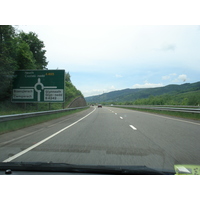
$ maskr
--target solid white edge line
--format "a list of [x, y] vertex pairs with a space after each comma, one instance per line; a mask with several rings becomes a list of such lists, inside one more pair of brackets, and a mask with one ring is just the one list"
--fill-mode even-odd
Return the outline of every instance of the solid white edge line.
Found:
[[[174, 120], [182, 122], [184, 122], [192, 124], [199, 125], [200, 127], [200, 123], [197, 123], [193, 122], [180, 119], [173, 118], [169, 117], [163, 116], [160, 114], [161, 115], [157, 114], [155, 114], [144, 112], [146, 111], [142, 112], [143, 111], [130, 110], [130, 111], [134, 112], [138, 112], [148, 114], [146, 115], [151, 115], [163, 118]], [[127, 108], [119, 108], [121, 109], [125, 109]], [[127, 109], [128, 110], [130, 109]]]
[[138, 129], [133, 126], [134, 125], [129, 125], [133, 130], [137, 130]]
[[67, 129], [79, 122], [87, 117], [91, 114], [97, 109], [95, 108], [94, 110], [82, 118], [73, 123], [57, 132], [50, 136], [37, 143], [26, 149], [5, 160], [2, 162], [9, 162], [26, 153], [36, 147], [40, 145], [50, 139], [62, 132]]

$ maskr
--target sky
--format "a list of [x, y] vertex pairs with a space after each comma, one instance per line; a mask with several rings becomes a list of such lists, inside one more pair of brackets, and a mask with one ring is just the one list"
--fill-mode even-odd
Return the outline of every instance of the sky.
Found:
[[[60, 10], [56, 14], [48, 11], [48, 16], [52, 18], [45, 23], [42, 18], [33, 17], [31, 22], [23, 19], [19, 22], [14, 20], [14, 24], [19, 24], [18, 29], [28, 33], [31, 31], [36, 33], [39, 39], [44, 42], [48, 64], [47, 69], [63, 69], [71, 74], [71, 81], [82, 93], [86, 97], [106, 93], [111, 91], [129, 88], [145, 88], [160, 87], [171, 84], [195, 83], [200, 80], [200, 27], [196, 21], [197, 17], [195, 13], [199, 12], [197, 7], [185, 4], [185, 1], [181, 1], [181, 6], [177, 1], [177, 5], [170, 1], [166, 4], [160, 4], [160, 1], [152, 0], [162, 8], [152, 6], [148, 1], [141, 1], [142, 3], [136, 6], [128, 1], [122, 4], [117, 1], [113, 4], [109, 0], [105, 7], [101, 4], [96, 5], [89, 0], [89, 5], [94, 9], [89, 8], [79, 1], [79, 4], [71, 4]], [[137, 7], [141, 8], [142, 12], [137, 11]], [[75, 11], [70, 10], [70, 5]], [[98, 5], [98, 10], [94, 8]], [[56, 15], [60, 13], [61, 17]], [[38, 10], [37, 14], [41, 14]], [[191, 20], [188, 16], [192, 16]], [[193, 8], [194, 12], [190, 10]], [[65, 18], [62, 17], [66, 14]]]
[[[200, 23], [199, 0], [93, 0], [55, 0], [57, 1], [36, 0], [32, 1], [22, 0], [1, 1], [0, 24], [19, 25], [18, 29], [22, 30], [26, 32], [32, 31], [38, 34], [38, 38], [44, 42], [46, 51], [46, 57], [49, 62], [48, 69], [65, 69], [65, 71], [70, 73], [73, 84], [83, 93], [85, 97], [105, 93], [110, 91], [128, 88], [160, 87], [170, 84], [176, 84], [191, 83], [200, 81]], [[141, 176], [136, 180], [141, 182]], [[163, 183], [162, 183], [159, 189], [163, 189]], [[56, 192], [56, 197], [61, 193]], [[126, 191], [122, 196], [126, 195], [127, 186]], [[115, 185], [113, 181], [111, 185]], [[44, 193], [45, 197], [48, 195]]]

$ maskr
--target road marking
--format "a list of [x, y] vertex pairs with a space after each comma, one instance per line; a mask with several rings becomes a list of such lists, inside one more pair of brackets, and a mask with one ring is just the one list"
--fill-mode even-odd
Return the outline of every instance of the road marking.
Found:
[[148, 115], [152, 115], [158, 117], [169, 119], [178, 121], [183, 122], [189, 123], [192, 124], [199, 125], [200, 127], [200, 123], [193, 122], [179, 119], [174, 118], [170, 117], [168, 117], [157, 114], [148, 113], [144, 111], [145, 112], [133, 110], [129, 110], [133, 112], [138, 112], [143, 113]]
[[114, 114], [117, 115], [117, 113]]
[[26, 153], [36, 147], [47, 141], [60, 133], [67, 129], [76, 124], [87, 117], [91, 114], [97, 109], [95, 108], [94, 110], [82, 118], [73, 123], [57, 132], [50, 136], [37, 143], [26, 149], [20, 152], [13, 156], [12, 156], [2, 162], [9, 162]]
[[133, 130], [137, 130], [138, 129], [133, 126], [134, 125], [129, 125]]
[[120, 119], [122, 119], [124, 118], [120, 116]]

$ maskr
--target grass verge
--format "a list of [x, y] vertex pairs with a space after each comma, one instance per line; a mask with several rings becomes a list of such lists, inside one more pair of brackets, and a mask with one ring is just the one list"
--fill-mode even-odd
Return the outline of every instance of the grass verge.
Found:
[[200, 120], [200, 114], [196, 113], [188, 113], [184, 112], [168, 111], [153, 110], [149, 109], [135, 108], [126, 107], [120, 106], [120, 108], [135, 110], [140, 111], [152, 113], [165, 115], [170, 116], [178, 117], [188, 119], [196, 120]]
[[34, 117], [23, 119], [9, 121], [3, 122], [0, 123], [0, 134], [3, 134], [7, 132], [13, 131], [30, 126], [45, 122], [50, 120], [59, 118], [65, 116], [82, 111], [87, 109], [89, 108], [82, 108], [84, 109], [71, 110], [64, 112], [60, 113], [50, 114], [42, 116]]
[[[63, 103], [13, 103], [10, 101], [3, 101], [1, 102], [0, 103], [0, 115], [7, 115], [16, 114], [25, 113], [36, 112], [43, 111], [54, 110], [63, 109]], [[64, 108], [65, 108], [75, 99], [73, 98], [69, 99], [64, 103]]]

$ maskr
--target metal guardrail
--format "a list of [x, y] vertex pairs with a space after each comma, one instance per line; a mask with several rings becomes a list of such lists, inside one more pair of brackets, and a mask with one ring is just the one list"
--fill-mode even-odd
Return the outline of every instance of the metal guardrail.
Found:
[[0, 116], [0, 122], [15, 120], [27, 118], [40, 116], [44, 115], [57, 113], [70, 111], [71, 110], [75, 110], [85, 108], [90, 106], [85, 106], [83, 107], [78, 107], [63, 109], [56, 110], [44, 111], [38, 112], [26, 113], [18, 114], [8, 115], [4, 115]]
[[153, 106], [141, 106], [125, 105], [114, 105], [112, 106], [119, 107], [128, 107], [145, 109], [160, 110], [172, 111], [181, 112], [197, 113], [200, 114], [200, 110], [198, 106], [196, 109], [192, 108], [194, 109], [190, 108], [183, 108], [167, 107], [161, 107], [161, 106], [159, 107], [155, 106], [157, 107]]

